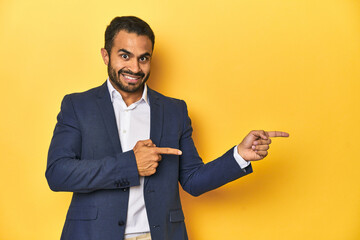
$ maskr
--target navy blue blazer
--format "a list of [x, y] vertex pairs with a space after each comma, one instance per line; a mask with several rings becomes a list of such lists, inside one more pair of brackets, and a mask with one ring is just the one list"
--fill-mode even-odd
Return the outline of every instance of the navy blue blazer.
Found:
[[[68, 211], [61, 238], [65, 240], [116, 240], [123, 239], [126, 224], [129, 193], [129, 188], [140, 184], [134, 152], [131, 150], [126, 152], [122, 151], [114, 112], [106, 82], [102, 86], [80, 93], [71, 94], [64, 97], [49, 149], [46, 176], [50, 188], [54, 191], [63, 191], [74, 192]], [[152, 240], [179, 240], [188, 239], [185, 226], [183, 213], [179, 195], [179, 182], [184, 190], [192, 195], [197, 196], [252, 172], [251, 165], [244, 169], [240, 168], [233, 156], [233, 148], [220, 157], [211, 162], [204, 164], [198, 154], [192, 138], [192, 128], [186, 105], [184, 101], [166, 97], [148, 88], [148, 94], [151, 112], [151, 123], [150, 138], [158, 147], [165, 147], [178, 148], [184, 153], [180, 156], [172, 155], [164, 155], [154, 175], [145, 178], [144, 187], [144, 198], [151, 232]]]

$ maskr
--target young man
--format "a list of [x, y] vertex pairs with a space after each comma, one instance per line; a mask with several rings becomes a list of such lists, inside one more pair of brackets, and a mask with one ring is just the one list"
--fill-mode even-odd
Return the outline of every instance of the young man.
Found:
[[82, 93], [71, 94], [64, 97], [49, 151], [46, 175], [50, 188], [55, 191], [69, 191], [74, 193], [68, 212], [61, 239], [92, 240], [138, 239], [173, 240], [187, 239], [187, 235], [179, 196], [178, 181], [182, 185], [183, 189], [192, 195], [197, 196], [252, 172], [250, 161], [260, 160], [266, 157], [271, 137], [288, 137], [287, 133], [279, 132], [251, 131], [240, 144], [232, 148], [222, 156], [204, 165], [198, 154], [192, 139], [192, 129], [185, 102], [164, 96], [148, 88], [146, 84], [150, 74], [150, 65], [155, 39], [153, 32], [148, 24], [136, 17], [116, 17], [108, 26], [105, 33], [105, 48], [101, 49], [102, 58], [108, 67], [108, 79], [103, 85]]

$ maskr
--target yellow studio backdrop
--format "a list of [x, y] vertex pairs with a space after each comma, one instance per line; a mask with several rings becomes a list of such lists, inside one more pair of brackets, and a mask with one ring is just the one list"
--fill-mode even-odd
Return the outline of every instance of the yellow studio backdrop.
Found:
[[316, 0], [312, 1], [294, 0], [248, 0], [118, 1], [97, 1], [1, 0], [0, 5], [0, 107], [1, 111], [0, 126], [1, 166], [0, 171], [0, 240], [43, 240], [59, 239], [69, 203], [71, 194], [50, 192], [45, 177], [47, 152], [63, 96], [69, 93], [83, 91], [102, 84], [108, 75], [100, 55], [105, 29], [113, 17], [121, 15], [136, 15], [149, 23], [155, 32], [156, 42], [149, 85], [161, 93], [186, 100], [193, 123], [195, 144], [206, 163], [240, 142], [251, 129], [280, 130], [287, 131], [292, 135], [287, 139], [274, 139], [268, 156], [265, 160], [253, 163], [254, 173], [214, 191], [195, 198], [182, 192], [183, 205], [190, 239], [242, 239], [253, 240], [342, 239], [351, 240], [360, 239], [360, 173], [359, 147], [360, 97], [360, 2], [355, 0]]

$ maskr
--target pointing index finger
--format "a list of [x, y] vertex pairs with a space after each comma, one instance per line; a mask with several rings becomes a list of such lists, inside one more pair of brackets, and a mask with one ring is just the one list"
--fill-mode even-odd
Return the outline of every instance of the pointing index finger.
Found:
[[183, 152], [177, 149], [171, 148], [163, 148], [157, 147], [156, 150], [157, 153], [160, 154], [164, 154], [177, 155], [181, 155], [182, 153]]
[[289, 133], [280, 131], [269, 131], [267, 132], [269, 136], [270, 137], [289, 137]]

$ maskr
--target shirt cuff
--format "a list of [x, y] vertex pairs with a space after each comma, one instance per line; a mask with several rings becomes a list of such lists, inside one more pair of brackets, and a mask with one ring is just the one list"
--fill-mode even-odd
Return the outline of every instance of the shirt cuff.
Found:
[[235, 159], [239, 165], [241, 169], [243, 169], [250, 165], [250, 161], [247, 161], [242, 158], [238, 152], [237, 149], [238, 146], [235, 146], [234, 149], [233, 155]]

